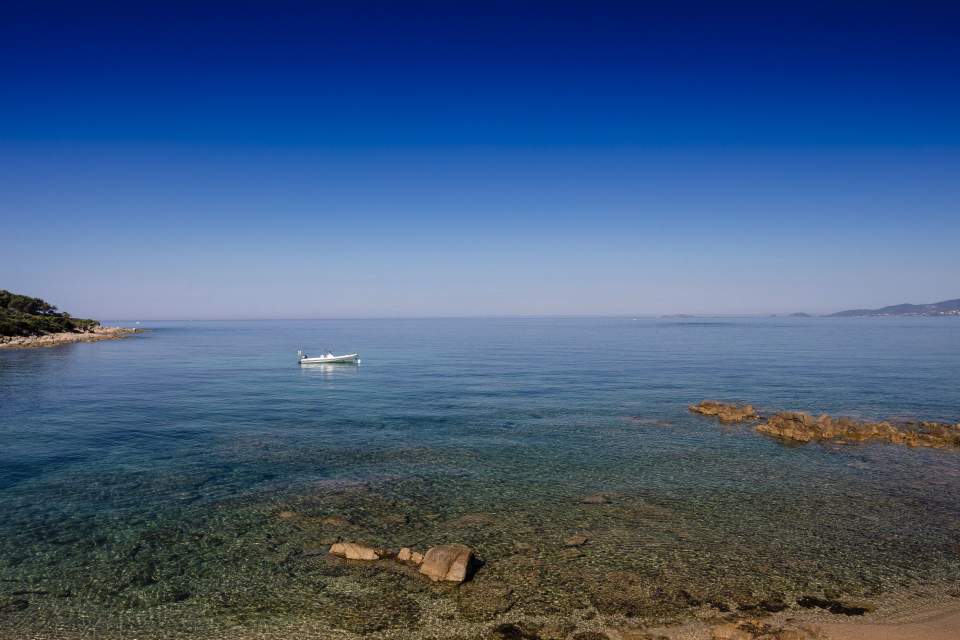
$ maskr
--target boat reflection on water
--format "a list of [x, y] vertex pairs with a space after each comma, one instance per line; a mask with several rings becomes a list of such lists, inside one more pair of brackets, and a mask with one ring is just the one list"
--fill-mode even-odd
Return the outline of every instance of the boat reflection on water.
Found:
[[304, 375], [318, 375], [325, 378], [352, 376], [359, 374], [360, 366], [356, 363], [338, 363], [334, 364], [328, 363], [319, 363], [313, 364], [301, 363], [300, 368]]

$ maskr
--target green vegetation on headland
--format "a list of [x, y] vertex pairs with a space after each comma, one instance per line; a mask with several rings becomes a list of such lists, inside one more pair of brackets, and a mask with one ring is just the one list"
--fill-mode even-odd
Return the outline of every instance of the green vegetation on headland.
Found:
[[58, 311], [57, 307], [40, 299], [13, 293], [6, 290], [0, 290], [0, 336], [37, 336], [53, 333], [90, 331], [101, 325], [97, 320], [72, 318], [68, 313]]

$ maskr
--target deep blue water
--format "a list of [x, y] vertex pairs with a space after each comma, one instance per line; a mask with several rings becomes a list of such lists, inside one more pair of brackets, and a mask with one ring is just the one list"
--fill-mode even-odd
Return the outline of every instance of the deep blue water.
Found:
[[[747, 426], [728, 427], [688, 413], [685, 406], [706, 398], [751, 402], [762, 410], [796, 409], [873, 418], [960, 420], [960, 322], [953, 318], [877, 319], [716, 318], [704, 319], [526, 318], [516, 319], [357, 320], [241, 322], [147, 322], [149, 332], [123, 340], [0, 353], [0, 514], [0, 596], [20, 602], [0, 623], [16, 629], [56, 624], [85, 633], [91, 630], [64, 601], [102, 610], [100, 625], [137, 610], [140, 630], [164, 626], [146, 614], [154, 606], [196, 607], [178, 630], [189, 635], [193, 624], [218, 624], [209, 585], [218, 570], [221, 582], [242, 569], [225, 556], [197, 553], [196, 568], [135, 583], [115, 577], [143, 561], [154, 567], [168, 547], [142, 560], [143, 532], [164, 523], [184, 536], [208, 536], [212, 509], [248, 528], [273, 527], [269, 510], [314, 495], [361, 520], [379, 508], [401, 512], [416, 535], [468, 539], [493, 560], [516, 538], [592, 526], [605, 557], [592, 559], [589, 546], [578, 562], [648, 571], [681, 564], [675, 575], [702, 580], [738, 568], [757, 574], [756, 589], [787, 591], [805, 574], [858, 593], [945, 579], [957, 568], [948, 551], [960, 541], [960, 455], [952, 451], [911, 450], [890, 446], [787, 446], [756, 434]], [[560, 507], [596, 491], [614, 492], [649, 508], [595, 518]], [[362, 355], [360, 366], [299, 367], [295, 351], [317, 352], [325, 346]], [[501, 516], [499, 524], [465, 532], [432, 524], [474, 511]], [[366, 484], [388, 505], [353, 502], [340, 489]], [[396, 544], [402, 534], [372, 526], [350, 534]], [[163, 590], [187, 575], [191, 584], [167, 600]], [[26, 589], [48, 595], [15, 596]], [[278, 590], [275, 603], [293, 596]], [[247, 580], [262, 577], [247, 566]]]

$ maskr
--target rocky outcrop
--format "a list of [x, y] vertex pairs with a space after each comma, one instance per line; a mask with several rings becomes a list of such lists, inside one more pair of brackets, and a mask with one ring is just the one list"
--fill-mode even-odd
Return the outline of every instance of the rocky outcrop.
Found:
[[37, 336], [0, 336], [0, 349], [7, 348], [22, 348], [49, 347], [78, 342], [92, 342], [124, 338], [132, 334], [142, 332], [142, 330], [129, 328], [115, 327], [96, 327], [88, 331], [51, 333]]
[[473, 552], [469, 547], [461, 544], [450, 544], [431, 547], [424, 555], [408, 547], [403, 547], [395, 554], [387, 549], [377, 549], [357, 543], [345, 542], [336, 542], [330, 546], [328, 554], [352, 560], [375, 561], [390, 557], [400, 563], [419, 567], [419, 572], [434, 581], [448, 581], [461, 583], [469, 579], [475, 558]]
[[752, 405], [748, 404], [740, 405], [718, 402], [709, 400], [705, 400], [697, 404], [688, 406], [690, 411], [701, 415], [718, 418], [721, 422], [730, 423], [736, 423], [756, 419], [760, 417]]
[[331, 545], [329, 553], [332, 555], [338, 556], [353, 560], [357, 560], [372, 561], [379, 560], [384, 553], [382, 551], [359, 544], [346, 542], [339, 542]]
[[420, 566], [420, 572], [435, 581], [444, 581], [463, 582], [468, 578], [474, 556], [470, 548], [461, 544], [449, 544], [432, 547], [426, 553]]
[[766, 422], [756, 426], [757, 431], [784, 440], [802, 443], [815, 441], [852, 442], [886, 442], [914, 447], [933, 447], [937, 448], [960, 447], [960, 424], [953, 425], [934, 422], [907, 423], [896, 425], [887, 421], [876, 422], [860, 421], [844, 417], [834, 418], [825, 414], [816, 417], [804, 412], [781, 412], [769, 417]]
[[423, 562], [424, 555], [407, 547], [405, 547], [400, 549], [397, 555], [397, 560], [401, 562], [418, 566]]
[[[886, 442], [914, 447], [928, 447], [941, 448], [960, 447], [960, 424], [948, 424], [928, 421], [895, 423], [887, 421], [872, 422], [843, 417], [834, 418], [825, 414], [815, 417], [805, 412], [777, 412], [755, 427], [758, 432], [786, 441], [802, 443], [814, 441], [849, 442]], [[690, 412], [718, 418], [721, 422], [732, 423], [762, 419], [751, 404], [738, 405], [706, 400], [689, 407]]]

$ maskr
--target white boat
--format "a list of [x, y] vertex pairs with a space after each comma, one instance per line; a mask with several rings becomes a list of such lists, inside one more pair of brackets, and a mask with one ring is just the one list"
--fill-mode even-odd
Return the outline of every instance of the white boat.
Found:
[[360, 363], [359, 354], [335, 355], [328, 351], [323, 355], [315, 357], [311, 357], [298, 350], [298, 360], [299, 364], [335, 364], [339, 363], [350, 364], [355, 364]]

